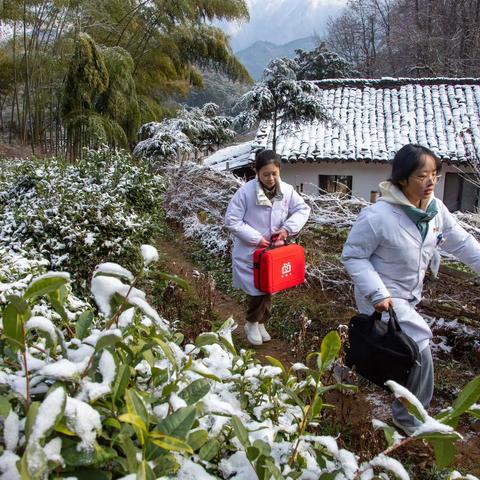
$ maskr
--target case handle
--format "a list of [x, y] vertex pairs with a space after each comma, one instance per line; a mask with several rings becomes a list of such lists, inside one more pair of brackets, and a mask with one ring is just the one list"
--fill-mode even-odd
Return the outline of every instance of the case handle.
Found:
[[[388, 329], [390, 333], [394, 333], [396, 331], [401, 331], [401, 327], [400, 327], [396, 313], [393, 307], [389, 307], [388, 313], [389, 313]], [[382, 312], [374, 311], [373, 315], [372, 313], [372, 318], [375, 320], [381, 321]]]

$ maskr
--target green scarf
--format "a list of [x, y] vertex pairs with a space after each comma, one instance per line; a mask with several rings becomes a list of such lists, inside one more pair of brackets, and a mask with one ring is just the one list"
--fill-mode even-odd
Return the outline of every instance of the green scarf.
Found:
[[407, 215], [415, 224], [420, 232], [423, 241], [424, 241], [428, 232], [428, 226], [430, 221], [437, 215], [438, 211], [437, 205], [435, 199], [433, 199], [428, 206], [426, 211], [420, 209], [412, 206], [402, 205], [400, 206]]

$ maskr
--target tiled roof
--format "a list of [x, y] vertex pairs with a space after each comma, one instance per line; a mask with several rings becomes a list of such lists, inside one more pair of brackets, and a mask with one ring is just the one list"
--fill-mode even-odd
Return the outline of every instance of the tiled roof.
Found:
[[[315, 82], [320, 88], [322, 98], [328, 112], [335, 120], [323, 124], [317, 121], [306, 124], [292, 132], [278, 135], [276, 150], [286, 162], [340, 161], [356, 161], [388, 162], [405, 143], [419, 143], [432, 149], [445, 161], [453, 163], [463, 163], [469, 160], [480, 161], [480, 78], [428, 78], [420, 79], [398, 78], [383, 78], [377, 80], [349, 79], [327, 80]], [[252, 147], [253, 151], [271, 147], [271, 123], [263, 123], [260, 127]]]
[[223, 171], [233, 169], [239, 168], [250, 163], [250, 155], [252, 155], [252, 141], [248, 141], [240, 144], [226, 147], [217, 151], [203, 160], [203, 164], [211, 167], [215, 170]]

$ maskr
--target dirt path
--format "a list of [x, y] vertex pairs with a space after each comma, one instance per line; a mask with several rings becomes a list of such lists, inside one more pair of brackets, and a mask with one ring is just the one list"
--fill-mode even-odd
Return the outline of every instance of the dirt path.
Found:
[[[287, 342], [277, 338], [272, 338], [272, 340], [260, 346], [253, 346], [248, 343], [244, 332], [245, 316], [245, 311], [244, 306], [221, 291], [215, 290], [214, 307], [220, 318], [228, 319], [231, 315], [239, 326], [234, 333], [235, 346], [238, 348], [250, 348], [256, 351], [260, 359], [266, 363], [265, 356], [271, 356], [276, 358], [286, 365], [293, 363], [293, 355]], [[188, 280], [193, 278], [193, 271], [202, 271], [201, 267], [193, 263], [182, 249], [181, 244], [174, 244], [170, 241], [161, 238], [156, 241], [159, 251], [167, 257], [169, 264], [170, 273], [175, 274]]]
[[[370, 386], [363, 381], [358, 393], [351, 395], [342, 395], [337, 392], [328, 396], [328, 402], [337, 406], [330, 421], [334, 426], [339, 422], [347, 426], [347, 447], [372, 455], [385, 448], [382, 436], [374, 432], [371, 425], [372, 418], [377, 418], [387, 423], [391, 422], [390, 404], [392, 397], [388, 393]], [[246, 340], [244, 332], [245, 314], [244, 305], [218, 290], [214, 292], [214, 308], [221, 318], [232, 316], [239, 325], [234, 334], [235, 347], [240, 348], [250, 348], [256, 351], [259, 359], [267, 363], [264, 356], [272, 356], [282, 361], [286, 366], [294, 362], [294, 356], [288, 343], [277, 338], [259, 347], [250, 346]], [[168, 268], [170, 273], [178, 275], [190, 281], [194, 278], [193, 271], [202, 272], [202, 268], [189, 259], [186, 244], [182, 244], [182, 237], [177, 237], [175, 241], [158, 238], [157, 245], [159, 251], [165, 255], [168, 261]], [[477, 421], [473, 428], [459, 428], [465, 436], [463, 441], [457, 443], [457, 453], [454, 464], [456, 468], [460, 466], [471, 473], [479, 475], [478, 457], [480, 450], [480, 428]], [[430, 448], [418, 443], [412, 443], [409, 447], [400, 452], [401, 459], [404, 455], [418, 463], [418, 472], [428, 469], [431, 464], [433, 453]]]

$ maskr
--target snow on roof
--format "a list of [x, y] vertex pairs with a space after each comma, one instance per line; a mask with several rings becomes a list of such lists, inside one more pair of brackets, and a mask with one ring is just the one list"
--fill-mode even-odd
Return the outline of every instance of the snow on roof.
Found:
[[[406, 143], [417, 143], [427, 146], [437, 153], [443, 161], [460, 164], [469, 161], [480, 161], [480, 78], [423, 78], [419, 79], [401, 78], [383, 78], [379, 79], [347, 79], [325, 80], [315, 82], [320, 88], [323, 101], [328, 111], [335, 120], [324, 123], [314, 121], [292, 131], [280, 134], [277, 139], [277, 151], [285, 162], [350, 161], [390, 162], [396, 152]], [[271, 147], [272, 139], [271, 122], [265, 122], [260, 127], [252, 146], [253, 151]]]
[[249, 141], [240, 144], [227, 147], [219, 150], [203, 160], [204, 165], [209, 166], [218, 171], [223, 171], [241, 167], [251, 162], [250, 157], [252, 153], [253, 141]]

